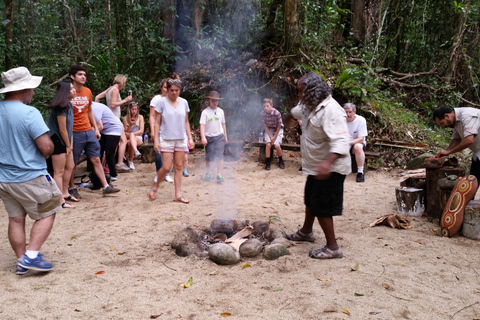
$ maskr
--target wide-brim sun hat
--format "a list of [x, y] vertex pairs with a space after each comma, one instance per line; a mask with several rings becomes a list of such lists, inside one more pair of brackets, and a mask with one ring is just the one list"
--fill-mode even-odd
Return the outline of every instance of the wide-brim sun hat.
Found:
[[224, 98], [220, 98], [220, 94], [216, 91], [210, 91], [206, 97], [208, 99], [221, 100]]
[[33, 89], [39, 86], [43, 78], [39, 76], [32, 76], [29, 71], [26, 67], [17, 67], [19, 68], [14, 68], [2, 73], [2, 80], [4, 87], [0, 89], [0, 93], [4, 93], [16, 91], [20, 91], [26, 89]]

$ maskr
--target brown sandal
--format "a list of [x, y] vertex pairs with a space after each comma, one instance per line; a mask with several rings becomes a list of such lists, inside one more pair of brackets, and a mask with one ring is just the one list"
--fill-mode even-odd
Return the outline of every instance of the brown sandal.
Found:
[[178, 197], [178, 198], [173, 200], [173, 202], [188, 204], [191, 202], [187, 200], [182, 196]]

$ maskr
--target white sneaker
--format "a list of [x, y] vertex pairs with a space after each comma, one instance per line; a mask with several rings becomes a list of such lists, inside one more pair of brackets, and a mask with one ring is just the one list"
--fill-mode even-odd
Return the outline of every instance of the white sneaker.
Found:
[[156, 183], [158, 179], [158, 177], [156, 174], [154, 178], [154, 183]]
[[164, 181], [171, 183], [175, 182], [174, 181], [170, 176], [171, 175], [166, 175], [164, 179]]
[[133, 162], [129, 162], [129, 167], [131, 170], [135, 170], [135, 167]]
[[141, 154], [137, 149], [134, 154], [135, 159], [137, 159], [141, 157]]

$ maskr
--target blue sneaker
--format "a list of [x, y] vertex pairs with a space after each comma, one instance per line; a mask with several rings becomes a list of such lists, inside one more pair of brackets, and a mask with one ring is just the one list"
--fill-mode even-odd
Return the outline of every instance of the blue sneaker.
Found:
[[211, 181], [212, 178], [210, 173], [207, 173], [205, 177], [205, 181]]
[[36, 259], [30, 259], [25, 253], [18, 261], [18, 265], [26, 269], [40, 271], [48, 271], [52, 270], [53, 266], [52, 264], [47, 262], [43, 260], [43, 255], [39, 254]]
[[187, 169], [183, 169], [183, 176], [185, 177], [189, 177], [189, 173], [188, 173]]
[[219, 174], [217, 177], [217, 182], [219, 182], [220, 183], [224, 181], [224, 178], [222, 174]]
[[28, 273], [29, 271], [29, 269], [24, 268], [17, 263], [16, 268], [16, 275], [24, 275]]

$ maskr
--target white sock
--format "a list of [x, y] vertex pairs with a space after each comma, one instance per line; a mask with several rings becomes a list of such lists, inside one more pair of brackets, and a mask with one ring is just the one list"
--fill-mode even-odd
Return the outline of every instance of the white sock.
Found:
[[37, 258], [37, 257], [39, 253], [39, 251], [34, 251], [26, 250], [26, 253], [25, 253], [30, 259], [34, 259]]
[[358, 173], [362, 173], [363, 175], [363, 171], [364, 167], [362, 166], [363, 167], [358, 167], [357, 170]]

